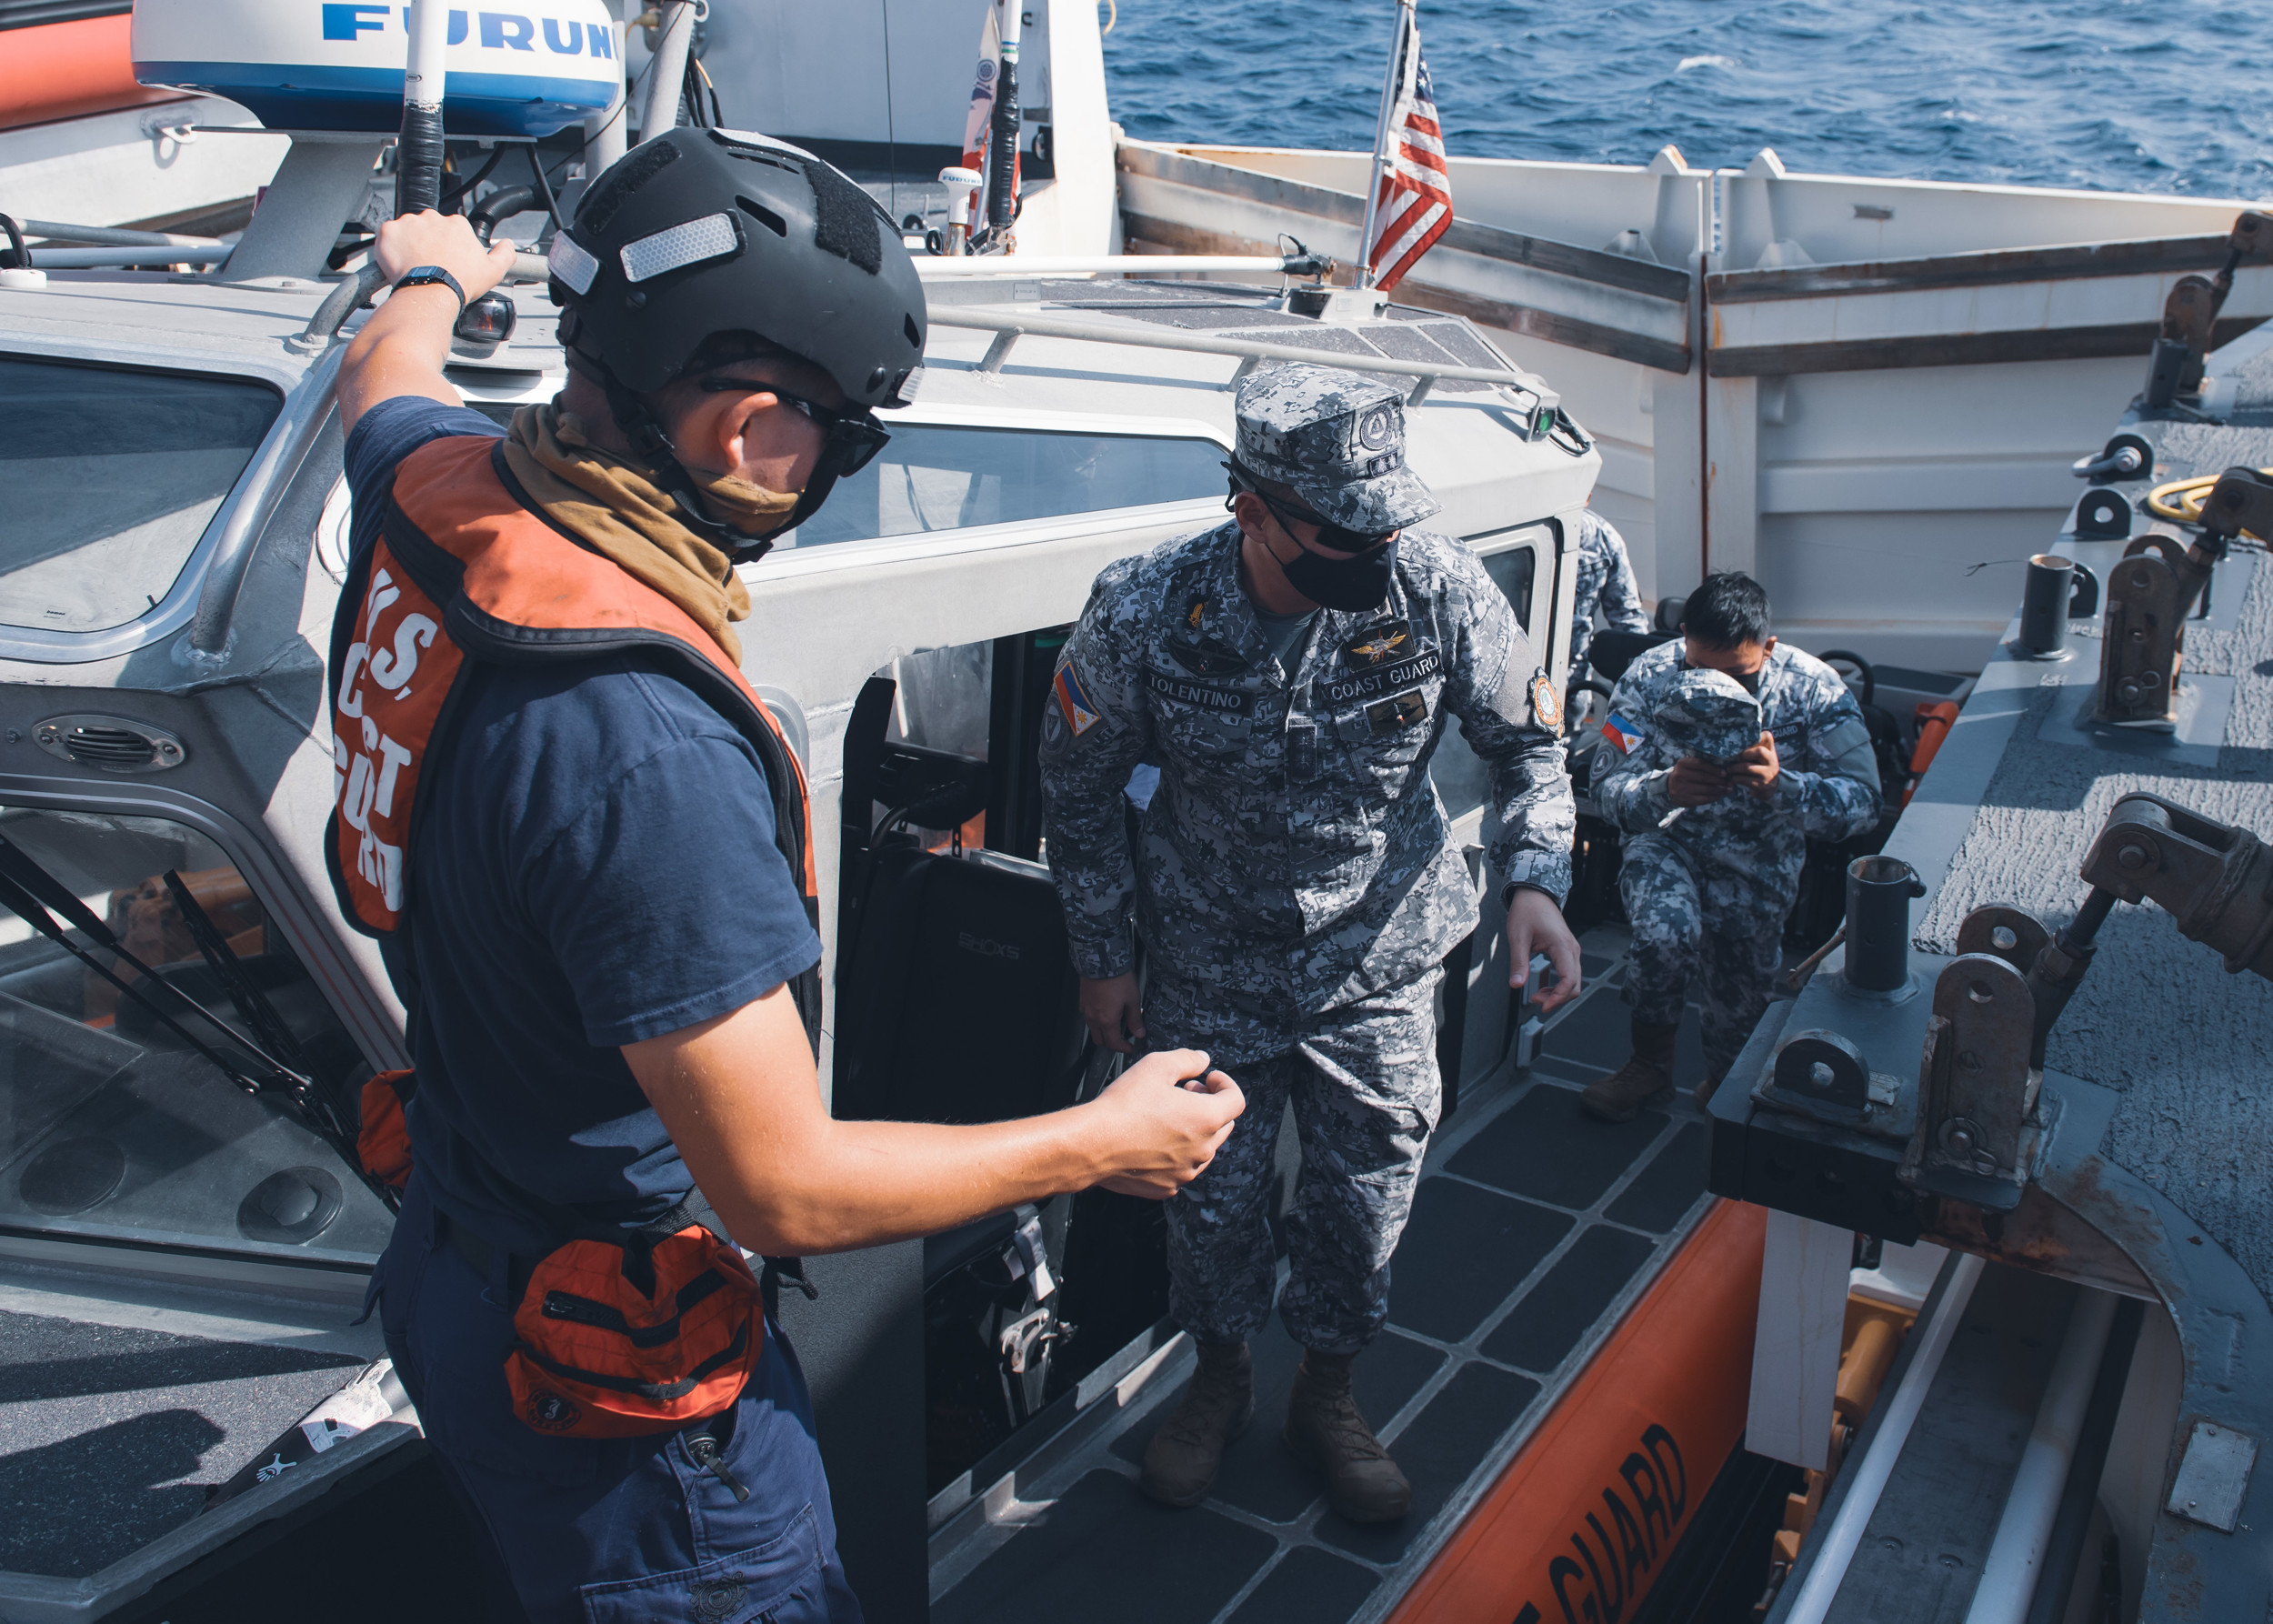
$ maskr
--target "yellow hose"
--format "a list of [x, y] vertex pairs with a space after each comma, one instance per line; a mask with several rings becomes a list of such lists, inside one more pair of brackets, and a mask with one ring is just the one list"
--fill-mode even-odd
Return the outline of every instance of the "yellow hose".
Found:
[[[2159, 518], [2189, 524], [2199, 524], [2203, 506], [2210, 490], [2216, 484], [2218, 476], [2207, 476], [2170, 482], [2153, 488], [2147, 498], [2147, 506], [2149, 513]], [[2273, 467], [2257, 471], [2273, 476]]]

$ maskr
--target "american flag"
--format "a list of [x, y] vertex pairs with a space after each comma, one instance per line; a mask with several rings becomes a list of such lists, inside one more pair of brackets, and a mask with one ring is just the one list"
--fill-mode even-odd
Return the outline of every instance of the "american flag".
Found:
[[1366, 259], [1377, 288], [1389, 291], [1448, 228], [1452, 219], [1452, 204], [1441, 128], [1417, 33], [1408, 11], [1399, 8], [1405, 35], [1397, 71], [1395, 99], [1387, 131], [1385, 162], [1376, 209], [1377, 227]]

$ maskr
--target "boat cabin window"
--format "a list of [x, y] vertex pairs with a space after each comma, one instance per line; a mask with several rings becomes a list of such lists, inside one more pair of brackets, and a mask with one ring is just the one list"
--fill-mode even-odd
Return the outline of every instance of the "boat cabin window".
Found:
[[262, 385], [217, 377], [109, 369], [17, 357], [0, 357], [0, 625], [85, 634], [121, 626], [146, 614], [169, 594], [214, 516], [254, 455], [281, 407], [279, 395]]
[[[383, 1248], [391, 1224], [385, 1208], [282, 1096], [247, 1093], [155, 1014], [149, 1004], [162, 1002], [185, 1031], [225, 1054], [229, 1047], [200, 1018], [166, 993], [138, 1000], [7, 909], [0, 909], [0, 1230], [367, 1262]], [[204, 1007], [312, 1079], [353, 1125], [352, 1099], [369, 1068], [241, 874], [210, 838], [176, 823], [147, 817], [10, 807], [0, 810], [0, 837], [56, 883], [85, 904], [159, 980]], [[70, 938], [132, 987], [148, 986], [137, 970], [73, 930]]]
[[1226, 487], [1223, 447], [1201, 438], [1070, 433], [921, 424], [893, 424], [890, 442], [861, 472], [839, 482], [823, 509], [798, 528], [796, 540], [799, 547], [1030, 520], [1220, 496]]

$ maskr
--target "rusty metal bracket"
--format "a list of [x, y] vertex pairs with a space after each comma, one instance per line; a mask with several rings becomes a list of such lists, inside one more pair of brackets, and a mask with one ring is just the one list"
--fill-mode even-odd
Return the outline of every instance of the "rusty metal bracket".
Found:
[[2118, 798], [2084, 862], [2081, 877], [2098, 890], [2134, 904], [2150, 899], [2170, 914], [2180, 933], [2219, 952], [2229, 973], [2248, 969], [2273, 979], [2273, 849], [2248, 831], [2217, 822], [2156, 796], [2139, 792]]
[[1863, 1051], [1848, 1038], [1828, 1028], [1812, 1028], [1787, 1035], [1778, 1044], [1773, 1062], [1753, 1088], [1755, 1101], [1770, 1108], [1897, 1141], [1907, 1139], [1912, 1128], [1903, 1100], [1903, 1079], [1872, 1069]]
[[2174, 731], [2184, 625], [2236, 535], [2244, 533], [2273, 538], [2273, 480], [2253, 468], [2236, 466], [2220, 476], [2202, 507], [2200, 537], [2183, 550], [2177, 537], [2156, 532], [2137, 538], [2108, 576], [2097, 720], [2160, 731]]
[[1972, 910], [1959, 927], [1956, 945], [1958, 955], [1987, 954], [2000, 957], [2026, 977], [2039, 952], [2051, 942], [2051, 933], [2034, 915], [2015, 907], [1991, 904]]
[[1967, 1201], [1990, 1211], [2008, 1212], [2018, 1207], [2047, 1124], [2036, 1119], [2041, 1074], [2031, 1063], [2036, 1010], [2028, 980], [2010, 962], [1992, 954], [1974, 953], [1958, 956], [1938, 977], [1920, 1066], [1917, 1125], [1898, 1175], [1902, 1182], [1922, 1192]]
[[2178, 278], [2167, 297], [2158, 338], [2153, 348], [2145, 405], [2158, 409], [2168, 406], [2178, 397], [2199, 395], [2214, 326], [2232, 287], [2234, 273], [2245, 260], [2273, 258], [2273, 216], [2251, 209], [2238, 216], [2229, 234], [2228, 258], [2214, 278], [2190, 274]]

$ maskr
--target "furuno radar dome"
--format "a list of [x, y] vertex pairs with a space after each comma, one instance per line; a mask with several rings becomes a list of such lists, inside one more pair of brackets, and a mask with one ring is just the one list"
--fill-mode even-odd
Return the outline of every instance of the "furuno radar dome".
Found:
[[[408, 8], [398, 0], [135, 0], [132, 25], [133, 70], [139, 82], [209, 92], [241, 103], [272, 128], [392, 132], [402, 119]], [[623, 83], [617, 32], [605, 0], [504, 0], [498, 9], [451, 9], [444, 117], [451, 135], [534, 137], [546, 135], [612, 104]]]

